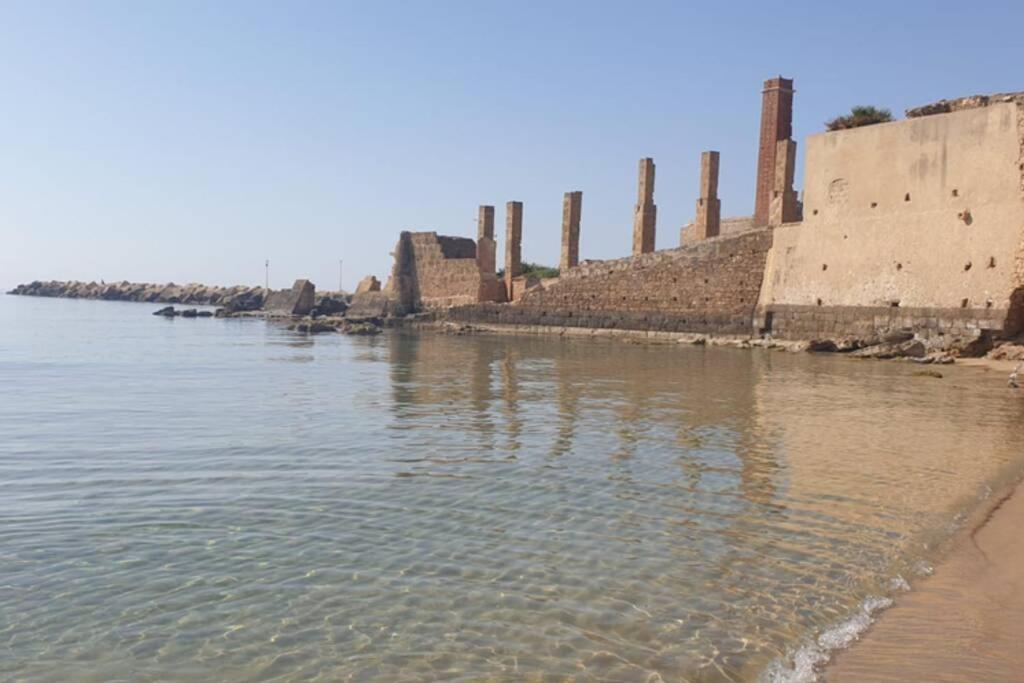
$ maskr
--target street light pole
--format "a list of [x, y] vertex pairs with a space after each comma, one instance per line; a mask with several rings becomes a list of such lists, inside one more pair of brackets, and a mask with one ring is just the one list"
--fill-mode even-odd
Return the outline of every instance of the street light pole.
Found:
[[339, 258], [339, 286], [338, 291], [340, 294], [343, 290], [343, 260]]
[[269, 259], [266, 259], [265, 264], [265, 289], [269, 292], [269, 266], [270, 262]]

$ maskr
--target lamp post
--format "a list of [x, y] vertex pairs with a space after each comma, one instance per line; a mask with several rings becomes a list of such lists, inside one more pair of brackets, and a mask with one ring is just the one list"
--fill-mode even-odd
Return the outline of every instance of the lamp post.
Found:
[[343, 290], [343, 260], [339, 258], [339, 286], [338, 291], [340, 294]]
[[268, 258], [265, 261], [265, 289], [269, 292], [269, 266], [270, 262]]

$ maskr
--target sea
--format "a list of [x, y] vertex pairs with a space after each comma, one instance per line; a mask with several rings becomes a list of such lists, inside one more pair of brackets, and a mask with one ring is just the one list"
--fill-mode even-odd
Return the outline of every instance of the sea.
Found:
[[466, 334], [390, 329], [377, 336], [305, 335], [259, 319], [168, 319], [151, 315], [157, 305], [2, 296], [0, 300], [0, 681], [195, 681], [814, 681], [836, 649], [850, 646], [893, 601], [934, 569], [952, 536], [1023, 472], [1024, 404], [998, 372], [781, 351], [569, 337]]

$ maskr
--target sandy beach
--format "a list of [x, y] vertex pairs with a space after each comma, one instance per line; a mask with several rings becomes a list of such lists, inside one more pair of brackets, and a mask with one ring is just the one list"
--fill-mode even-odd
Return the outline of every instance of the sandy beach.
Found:
[[833, 665], [826, 672], [826, 680], [833, 682], [894, 681], [1024, 681], [1024, 559], [1024, 538], [1020, 531], [1024, 516], [1024, 484], [1018, 484], [974, 527], [960, 536], [946, 560], [938, 565], [934, 575], [923, 580], [880, 619], [856, 646], [839, 654]]

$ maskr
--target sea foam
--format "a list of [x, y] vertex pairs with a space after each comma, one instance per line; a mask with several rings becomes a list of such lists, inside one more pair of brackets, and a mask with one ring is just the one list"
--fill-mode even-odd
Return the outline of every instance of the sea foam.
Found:
[[817, 680], [822, 666], [828, 662], [834, 652], [848, 647], [858, 639], [870, 626], [875, 620], [877, 613], [891, 606], [893, 602], [890, 598], [873, 596], [865, 599], [855, 614], [844, 621], [821, 633], [815, 641], [801, 646], [789, 656], [775, 661], [765, 670], [760, 679], [764, 683], [812, 683]]

